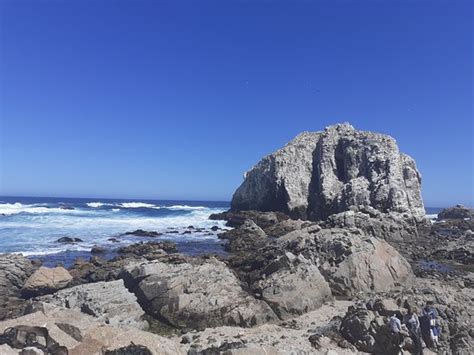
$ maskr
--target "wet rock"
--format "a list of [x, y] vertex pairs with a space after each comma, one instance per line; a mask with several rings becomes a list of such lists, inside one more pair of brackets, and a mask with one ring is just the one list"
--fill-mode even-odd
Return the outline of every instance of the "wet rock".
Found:
[[[75, 264], [68, 270], [73, 278], [72, 286], [86, 283], [104, 281], [112, 281], [118, 279], [121, 271], [123, 267], [134, 260], [134, 256], [129, 256], [128, 258], [118, 259], [113, 259], [109, 261], [93, 256], [89, 262], [82, 260], [76, 260]], [[141, 259], [140, 257], [136, 256], [136, 259]]]
[[158, 237], [163, 235], [163, 233], [161, 233], [154, 231], [147, 231], [140, 229], [137, 230], [129, 232], [126, 232], [125, 235], [130, 235], [142, 237]]
[[279, 212], [269, 212], [253, 211], [229, 211], [221, 213], [215, 214], [210, 215], [209, 219], [214, 220], [225, 220], [227, 221], [226, 225], [230, 227], [238, 227], [242, 225], [246, 220], [250, 219], [261, 228], [264, 229], [277, 223], [290, 218], [286, 215]]
[[108, 241], [116, 243], [121, 241], [120, 240], [116, 238], [112, 237], [112, 238], [107, 239]]
[[444, 209], [438, 214], [438, 219], [440, 220], [451, 219], [474, 219], [474, 210], [473, 208], [469, 208], [462, 205], [457, 205], [454, 207], [452, 207]]
[[241, 252], [246, 250], [259, 248], [265, 244], [267, 237], [264, 231], [257, 225], [251, 220], [246, 220], [242, 225], [234, 229], [227, 231], [223, 233], [219, 234], [219, 238], [229, 240], [225, 247], [227, 251], [237, 252]]
[[41, 267], [36, 271], [27, 279], [22, 288], [21, 291], [24, 296], [29, 297], [52, 293], [68, 286], [72, 280], [72, 277], [68, 271], [62, 267], [49, 268], [45, 267]]
[[220, 229], [218, 226], [213, 226], [210, 228], [212, 231], [216, 231]]
[[106, 252], [106, 249], [103, 247], [97, 246], [93, 246], [91, 249], [91, 254], [102, 254]]
[[168, 241], [155, 241], [151, 242], [146, 242], [135, 243], [118, 249], [118, 253], [121, 254], [140, 256], [142, 256], [150, 260], [154, 259], [167, 254], [168, 253], [177, 253], [177, 248], [175, 243]]
[[230, 205], [233, 211], [245, 210], [278, 211], [288, 214], [294, 218], [318, 220], [327, 218], [331, 214], [347, 211], [352, 206], [371, 206], [380, 211], [405, 213], [415, 218], [423, 218], [425, 214], [420, 191], [421, 177], [412, 158], [400, 152], [395, 139], [386, 135], [356, 130], [347, 123], [330, 126], [321, 132], [305, 132], [299, 135], [280, 150], [263, 158], [258, 164], [245, 174], [245, 180], [235, 192]]
[[55, 242], [62, 243], [74, 243], [83, 242], [83, 240], [79, 238], [73, 237], [61, 237]]
[[116, 349], [112, 350], [106, 350], [103, 355], [153, 355], [153, 354], [148, 347], [141, 345], [130, 344], [130, 345]]

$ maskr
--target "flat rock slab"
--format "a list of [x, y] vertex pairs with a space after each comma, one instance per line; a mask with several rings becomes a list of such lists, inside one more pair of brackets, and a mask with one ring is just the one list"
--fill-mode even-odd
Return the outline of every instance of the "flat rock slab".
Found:
[[116, 326], [128, 326], [143, 329], [147, 329], [147, 322], [142, 319], [144, 313], [137, 301], [135, 295], [127, 290], [124, 285], [123, 280], [116, 280], [117, 281], [91, 283], [77, 286], [56, 292], [55, 294], [46, 296], [40, 298], [41, 301], [57, 305], [63, 307], [79, 311], [94, 316], [100, 321]]
[[[0, 322], [0, 333], [9, 327], [22, 326], [34, 326], [46, 328], [51, 338], [61, 345], [67, 347], [69, 355], [102, 355], [106, 351], [115, 350], [129, 346], [131, 343], [146, 347], [153, 355], [184, 354], [177, 343], [163, 337], [157, 335], [132, 328], [122, 327], [118, 328], [110, 325], [105, 325], [93, 317], [80, 312], [75, 311], [48, 304], [44, 304], [43, 311], [29, 314], [18, 318]], [[5, 355], [12, 348], [4, 345]], [[74, 329], [73, 333], [70, 329]]]

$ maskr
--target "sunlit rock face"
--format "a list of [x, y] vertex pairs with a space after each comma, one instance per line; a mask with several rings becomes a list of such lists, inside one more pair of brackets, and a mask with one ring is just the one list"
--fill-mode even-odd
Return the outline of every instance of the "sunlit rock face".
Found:
[[354, 129], [350, 124], [345, 123], [331, 126], [320, 132], [303, 132], [279, 150], [265, 157], [245, 174], [244, 181], [234, 194], [231, 205], [233, 210], [281, 211], [295, 218], [315, 220], [325, 219], [329, 215], [365, 206], [370, 206], [382, 212], [399, 212], [420, 220], [425, 214], [421, 193], [421, 176], [416, 167], [415, 161], [407, 155], [400, 152], [395, 139], [387, 135]]

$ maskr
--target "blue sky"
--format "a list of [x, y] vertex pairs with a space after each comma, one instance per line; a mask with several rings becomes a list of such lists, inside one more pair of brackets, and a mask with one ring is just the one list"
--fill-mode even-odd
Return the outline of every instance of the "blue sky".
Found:
[[348, 121], [357, 128], [388, 133], [397, 139], [402, 150], [415, 158], [423, 176], [423, 195], [427, 206], [443, 206], [455, 203], [474, 204], [472, 79], [473, 6], [471, 1], [187, 1], [42, 1], [0, 0], [1, 30], [0, 195], [15, 195], [228, 200], [242, 180], [242, 174], [262, 157], [280, 147], [303, 130], [320, 130], [332, 123]]

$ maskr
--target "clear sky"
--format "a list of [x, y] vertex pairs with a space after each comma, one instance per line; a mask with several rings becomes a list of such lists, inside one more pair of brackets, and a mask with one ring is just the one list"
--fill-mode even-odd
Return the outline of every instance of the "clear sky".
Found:
[[280, 147], [303, 130], [320, 130], [332, 123], [348, 121], [357, 128], [388, 133], [397, 139], [401, 149], [415, 158], [423, 176], [423, 192], [426, 206], [443, 206], [455, 203], [474, 204], [473, 89], [473, 2], [469, 0], [370, 1], [179, 1], [0, 0], [1, 22], [1, 54], [0, 195], [11, 195], [228, 200], [242, 180], [242, 174], [262, 157]]

